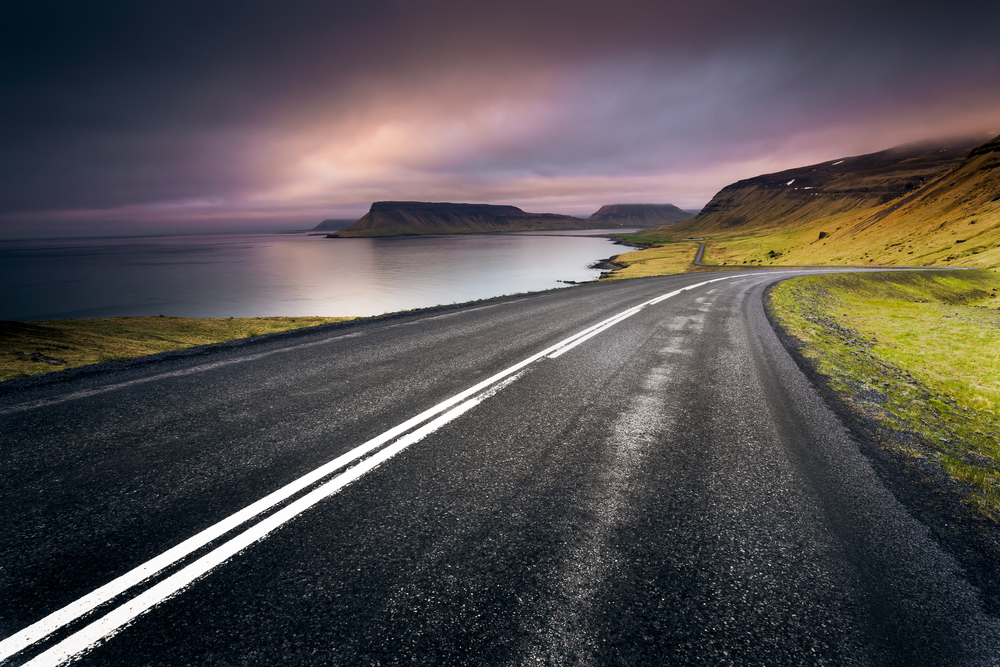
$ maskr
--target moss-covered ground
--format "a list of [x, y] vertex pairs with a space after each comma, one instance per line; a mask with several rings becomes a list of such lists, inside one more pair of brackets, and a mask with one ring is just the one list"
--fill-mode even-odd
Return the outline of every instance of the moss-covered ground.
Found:
[[146, 355], [273, 333], [351, 319], [344, 317], [280, 317], [201, 319], [156, 316], [42, 321], [25, 323], [0, 321], [0, 381], [106, 361], [128, 359]]
[[798, 278], [780, 283], [771, 292], [771, 310], [784, 329], [802, 343], [801, 354], [812, 362], [816, 371], [860, 413], [877, 422], [890, 436], [880, 444], [939, 468], [954, 480], [962, 501], [993, 521], [1000, 520], [1000, 283], [1000, 275], [994, 271], [972, 271], [829, 274]]

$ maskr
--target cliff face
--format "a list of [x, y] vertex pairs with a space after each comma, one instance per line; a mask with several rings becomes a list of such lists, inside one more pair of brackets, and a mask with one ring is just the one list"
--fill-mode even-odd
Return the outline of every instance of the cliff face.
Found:
[[691, 218], [692, 214], [670, 204], [615, 204], [602, 206], [598, 211], [589, 217], [587, 221], [608, 226], [617, 226], [646, 228], [674, 224]]
[[373, 203], [369, 212], [348, 228], [330, 236], [343, 237], [367, 237], [413, 235], [473, 233], [512, 231], [571, 229], [591, 228], [595, 226], [586, 220], [565, 215], [528, 213], [517, 207], [479, 204], [384, 201]]
[[826, 217], [876, 208], [911, 193], [925, 185], [942, 173], [962, 162], [980, 142], [962, 141], [943, 144], [900, 147], [876, 153], [840, 159], [746, 179], [723, 188], [695, 218], [680, 225], [682, 229], [703, 233], [718, 231], [751, 231], [793, 227]]

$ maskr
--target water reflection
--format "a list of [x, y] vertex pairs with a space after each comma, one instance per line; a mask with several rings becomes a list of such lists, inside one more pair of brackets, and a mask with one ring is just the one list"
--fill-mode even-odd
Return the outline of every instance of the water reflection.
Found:
[[241, 317], [275, 315], [367, 315], [561, 286], [560, 280], [586, 281], [600, 274], [586, 266], [621, 250], [604, 239], [574, 234], [540, 234], [536, 233], [389, 238], [385, 239], [327, 239], [321, 236], [277, 234], [160, 237], [140, 239], [94, 239], [55, 241], [12, 241], [0, 243], [0, 319], [22, 320], [159, 314], [195, 317]]

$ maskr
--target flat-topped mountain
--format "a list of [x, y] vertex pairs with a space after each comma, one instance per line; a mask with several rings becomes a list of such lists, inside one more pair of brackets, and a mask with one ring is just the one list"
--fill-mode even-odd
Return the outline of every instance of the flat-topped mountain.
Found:
[[602, 225], [645, 228], [673, 224], [690, 219], [694, 215], [671, 204], [615, 204], [603, 206], [588, 218], [589, 222], [597, 223]]
[[368, 213], [346, 229], [329, 236], [332, 237], [368, 237], [414, 235], [472, 233], [539, 230], [584, 229], [602, 226], [583, 219], [565, 215], [528, 213], [514, 206], [477, 204], [398, 201], [383, 201], [373, 203]]

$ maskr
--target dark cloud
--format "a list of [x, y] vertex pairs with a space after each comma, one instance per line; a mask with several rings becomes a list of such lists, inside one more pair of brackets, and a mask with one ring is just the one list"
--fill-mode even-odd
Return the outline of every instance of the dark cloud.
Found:
[[[358, 210], [368, 197], [409, 198], [496, 196], [541, 200], [546, 182], [564, 210], [595, 205], [580, 194], [579, 179], [612, 179], [595, 197], [647, 193], [661, 178], [664, 197], [703, 200], [728, 181], [737, 167], [858, 152], [934, 135], [1000, 130], [1000, 48], [992, 33], [1000, 22], [998, 3], [802, 2], [472, 2], [364, 2], [11, 2], [0, 8], [0, 220], [42, 220], [48, 214], [89, 218], [101, 211], [126, 218], [168, 217], [240, 220], [240, 216], [315, 215], [322, 210]], [[697, 188], [682, 174], [701, 173]]]

